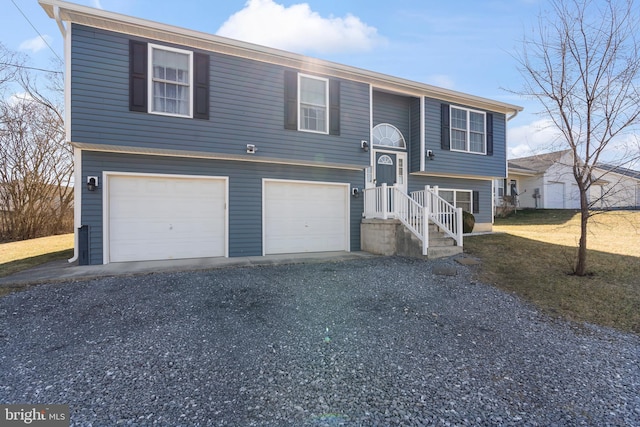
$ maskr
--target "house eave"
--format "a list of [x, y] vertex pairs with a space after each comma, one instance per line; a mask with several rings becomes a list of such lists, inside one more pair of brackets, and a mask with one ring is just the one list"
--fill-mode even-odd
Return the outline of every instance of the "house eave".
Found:
[[367, 165], [333, 163], [286, 159], [281, 158], [257, 157], [253, 154], [241, 155], [235, 155], [223, 153], [167, 149], [136, 147], [107, 144], [98, 144], [78, 142], [73, 141], [69, 143], [76, 148], [85, 151], [116, 153], [172, 157], [192, 158], [216, 160], [239, 161], [246, 162], [315, 167], [360, 171], [365, 169]]
[[38, 0], [41, 6], [52, 19], [58, 16], [61, 20], [106, 30], [190, 47], [275, 64], [300, 70], [304, 72], [319, 73], [369, 84], [377, 88], [417, 96], [425, 96], [453, 103], [458, 103], [481, 109], [507, 114], [516, 114], [524, 109], [522, 107], [392, 76], [289, 52], [170, 25], [57, 0]]
[[471, 175], [451, 173], [436, 172], [420, 171], [415, 172], [411, 172], [410, 175], [418, 176], [437, 177], [450, 178], [465, 179], [489, 181], [493, 180], [495, 177], [490, 176], [476, 175]]

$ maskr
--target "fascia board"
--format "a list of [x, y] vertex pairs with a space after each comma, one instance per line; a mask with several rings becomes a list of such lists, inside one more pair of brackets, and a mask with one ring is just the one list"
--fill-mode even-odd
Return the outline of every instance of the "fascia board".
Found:
[[40, 4], [50, 17], [54, 19], [54, 8], [58, 6], [60, 18], [65, 21], [116, 32], [221, 53], [293, 68], [306, 72], [323, 74], [369, 84], [377, 88], [415, 96], [423, 96], [505, 114], [521, 112], [522, 107], [468, 94], [362, 69], [250, 43], [134, 17], [57, 0], [38, 0]]

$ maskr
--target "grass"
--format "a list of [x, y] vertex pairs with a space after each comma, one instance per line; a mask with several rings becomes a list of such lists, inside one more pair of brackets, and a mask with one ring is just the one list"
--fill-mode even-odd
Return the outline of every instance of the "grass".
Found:
[[465, 237], [465, 252], [484, 260], [479, 272], [481, 279], [509, 292], [513, 292], [536, 305], [548, 314], [581, 322], [585, 321], [640, 334], [640, 211], [619, 211], [600, 213], [593, 217], [589, 225], [588, 248], [588, 262], [589, 276], [579, 277], [571, 274], [577, 252], [577, 244], [579, 237], [579, 215], [574, 211], [557, 211], [534, 210], [520, 212], [505, 219], [496, 220], [494, 230], [502, 234]]
[[72, 232], [71, 234], [58, 235], [22, 241], [5, 243], [0, 244], [0, 277], [6, 276], [47, 262], [62, 259], [67, 259], [73, 257], [73, 250], [74, 236]]

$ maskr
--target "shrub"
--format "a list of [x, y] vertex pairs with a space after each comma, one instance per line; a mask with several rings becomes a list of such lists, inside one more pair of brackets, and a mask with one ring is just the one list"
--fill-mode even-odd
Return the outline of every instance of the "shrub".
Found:
[[475, 223], [475, 218], [473, 214], [469, 212], [465, 211], [463, 211], [463, 233], [471, 233], [473, 230]]

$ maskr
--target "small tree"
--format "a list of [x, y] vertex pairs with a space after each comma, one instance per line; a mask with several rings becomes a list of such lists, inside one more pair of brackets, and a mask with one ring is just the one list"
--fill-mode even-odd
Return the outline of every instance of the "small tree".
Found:
[[[574, 273], [580, 276], [587, 274], [587, 246], [588, 224], [591, 213], [589, 209], [588, 192], [595, 180], [593, 171], [601, 161], [601, 157], [626, 133], [633, 131], [640, 117], [640, 46], [637, 39], [639, 26], [640, 12], [632, 0], [550, 0], [551, 11], [539, 19], [537, 30], [531, 38], [525, 38], [522, 52], [517, 58], [521, 66], [520, 70], [526, 82], [520, 94], [534, 98], [541, 103], [546, 114], [560, 133], [561, 143], [573, 153], [572, 171], [578, 188], [580, 200], [581, 230], [577, 257]], [[637, 147], [629, 147], [622, 163], [639, 158], [639, 151]]]

